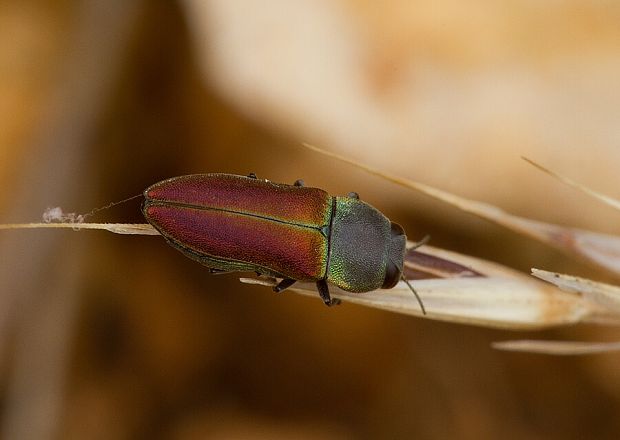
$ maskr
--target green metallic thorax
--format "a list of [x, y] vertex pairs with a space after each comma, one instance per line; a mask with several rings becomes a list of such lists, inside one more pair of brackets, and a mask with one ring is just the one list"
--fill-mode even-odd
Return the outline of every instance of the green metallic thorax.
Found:
[[344, 290], [352, 292], [365, 292], [381, 288], [385, 278], [387, 265], [389, 258], [390, 232], [390, 221], [380, 212], [371, 206], [357, 199], [348, 197], [334, 197], [332, 214], [327, 272], [327, 280]]

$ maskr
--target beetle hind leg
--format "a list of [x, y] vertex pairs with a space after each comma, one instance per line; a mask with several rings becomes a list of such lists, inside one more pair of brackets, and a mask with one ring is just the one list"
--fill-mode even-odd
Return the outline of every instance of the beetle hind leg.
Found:
[[279, 293], [283, 291], [293, 285], [296, 281], [297, 280], [291, 279], [286, 278], [282, 280], [277, 284], [277, 285], [273, 287], [274, 292]]
[[210, 274], [215, 275], [227, 274], [233, 272], [233, 271], [224, 270], [215, 268], [210, 268], [209, 270]]
[[331, 306], [340, 304], [341, 300], [334, 298], [333, 300], [330, 295], [328, 286], [326, 280], [319, 280], [316, 284], [321, 298], [327, 306]]

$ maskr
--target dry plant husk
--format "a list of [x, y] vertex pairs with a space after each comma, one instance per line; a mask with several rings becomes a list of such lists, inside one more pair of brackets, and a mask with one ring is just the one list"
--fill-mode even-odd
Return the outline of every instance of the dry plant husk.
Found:
[[[599, 324], [618, 325], [618, 318], [620, 314], [620, 288], [615, 286], [590, 280], [584, 278], [536, 269], [532, 269], [532, 275], [538, 278], [556, 286], [564, 292], [579, 294], [585, 301], [598, 306], [603, 312], [596, 317], [592, 317], [591, 321]], [[587, 342], [565, 341], [525, 340], [495, 342], [492, 347], [503, 350], [558, 355], [581, 355], [620, 351], [620, 342]]]
[[[530, 330], [561, 326], [583, 322], [613, 321], [604, 308], [574, 292], [564, 292], [551, 285], [537, 281], [526, 275], [498, 264], [429, 246], [420, 249], [407, 251], [404, 275], [412, 281], [427, 310], [425, 317], [431, 319], [486, 327], [519, 330]], [[331, 295], [343, 301], [415, 316], [422, 316], [422, 312], [414, 295], [403, 281], [392, 289], [361, 293], [352, 293], [330, 286]], [[297, 283], [288, 290], [319, 298], [316, 287], [311, 283]], [[273, 286], [278, 280], [267, 278], [242, 278], [243, 282]], [[614, 320], [620, 325], [620, 314]], [[411, 248], [415, 243], [408, 243]]]
[[[370, 166], [308, 144], [303, 144], [306, 148], [350, 164], [372, 174], [440, 200], [463, 210], [559, 249], [571, 256], [580, 258], [597, 267], [602, 268], [615, 275], [620, 275], [620, 237], [528, 219], [510, 214], [490, 204], [464, 198], [418, 182], [390, 175]], [[574, 309], [569, 308], [560, 313], [565, 315], [566, 323], [583, 322], [591, 322], [610, 325], [618, 325], [620, 317], [620, 289], [614, 286], [576, 277], [533, 269], [533, 275], [557, 286], [561, 292], [575, 295], [580, 301], [580, 305]], [[618, 343], [546, 341], [527, 341], [511, 341], [493, 344], [498, 349], [557, 355], [572, 355], [599, 353], [618, 350]], [[550, 170], [528, 159], [523, 158], [529, 163], [559, 180], [616, 209], [620, 209], [620, 202]], [[512, 306], [519, 307], [520, 301], [527, 301], [526, 289], [516, 295], [524, 295], [517, 300], [511, 296]], [[570, 322], [570, 312], [575, 311], [580, 318]], [[553, 305], [558, 297], [555, 292], [548, 298]], [[470, 321], [462, 320], [458, 322], [488, 325], [476, 320]], [[545, 302], [537, 302], [538, 307], [545, 307]], [[511, 324], [505, 328], [514, 328]]]

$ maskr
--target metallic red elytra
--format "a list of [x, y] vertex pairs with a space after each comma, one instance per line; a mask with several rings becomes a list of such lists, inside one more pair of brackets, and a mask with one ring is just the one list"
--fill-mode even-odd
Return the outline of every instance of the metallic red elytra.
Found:
[[359, 200], [357, 194], [351, 192], [347, 197], [331, 196], [322, 189], [306, 187], [298, 180], [294, 185], [280, 184], [257, 178], [252, 173], [249, 177], [225, 174], [199, 174], [171, 178], [155, 184], [144, 190], [143, 213], [147, 221], [157, 229], [171, 245], [189, 257], [211, 268], [212, 272], [251, 271], [283, 279], [273, 290], [281, 291], [298, 281], [315, 281], [321, 297], [327, 306], [336, 303], [330, 297], [327, 281], [348, 292], [366, 292], [382, 288], [393, 288], [402, 277], [406, 238], [403, 228], [392, 222], [375, 208]]

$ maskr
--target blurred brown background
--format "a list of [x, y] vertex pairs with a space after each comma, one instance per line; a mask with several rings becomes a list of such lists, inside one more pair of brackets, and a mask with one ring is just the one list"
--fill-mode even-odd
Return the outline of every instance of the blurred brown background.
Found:
[[[618, 214], [546, 177], [519, 159], [525, 155], [617, 198], [620, 161], [620, 2], [575, 0], [561, 2], [509, 1], [310, 1], [145, 0], [9, 1], [0, 2], [0, 217], [1, 223], [36, 221], [49, 205], [80, 213], [132, 195], [164, 177], [201, 172], [255, 173], [275, 181], [292, 182], [298, 178], [337, 194], [354, 190], [406, 228], [412, 240], [431, 233], [433, 244], [495, 261], [526, 271], [534, 267], [618, 282], [534, 242], [300, 148], [301, 141], [314, 143], [390, 171], [536, 219], [618, 234]], [[6, 231], [0, 234], [0, 431], [3, 439], [122, 438], [208, 439], [483, 438], [617, 438], [620, 432], [620, 355], [560, 358], [492, 351], [489, 342], [519, 337], [613, 340], [618, 331], [586, 326], [524, 335], [421, 320], [350, 305], [328, 310], [319, 301], [240, 284], [235, 276], [214, 277], [155, 237], [118, 236], [102, 232]], [[137, 201], [98, 214], [97, 221], [143, 222]]]

